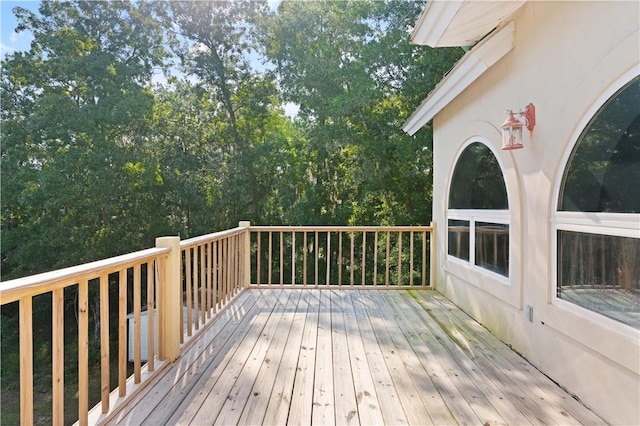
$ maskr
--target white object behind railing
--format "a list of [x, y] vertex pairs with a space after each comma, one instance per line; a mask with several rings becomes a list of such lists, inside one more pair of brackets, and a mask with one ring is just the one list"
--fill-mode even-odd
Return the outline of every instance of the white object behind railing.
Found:
[[[93, 424], [108, 419], [122, 407], [126, 397], [131, 396], [144, 387], [144, 383], [180, 356], [182, 348], [195, 335], [191, 328], [200, 329], [244, 287], [244, 247], [246, 228], [238, 228], [182, 241], [177, 237], [162, 237], [157, 239], [155, 248], [86, 264], [0, 283], [0, 305], [19, 302], [20, 336], [20, 424], [33, 425], [33, 298], [48, 293], [52, 294], [52, 384], [53, 424], [64, 424], [64, 292], [66, 288], [78, 289], [78, 421], [80, 425]], [[98, 287], [100, 326], [101, 402], [89, 411], [89, 287]], [[109, 284], [117, 286], [118, 360], [118, 387], [111, 392], [110, 382]], [[157, 314], [146, 318], [148, 329], [158, 328], [158, 333], [145, 333], [148, 362], [142, 365], [142, 315], [143, 307], [148, 313], [156, 310]], [[127, 316], [131, 317], [133, 365], [133, 375], [127, 379], [128, 362], [127, 341]], [[132, 291], [132, 300], [127, 296]], [[182, 321], [183, 315], [189, 321]]]
[[[177, 286], [179, 282], [169, 283], [165, 280], [168, 260], [171, 256], [170, 249], [154, 248], [91, 263], [5, 282], [0, 285], [0, 301], [2, 305], [18, 301], [20, 321], [20, 368], [21, 424], [33, 424], [33, 297], [52, 292], [52, 372], [53, 424], [64, 424], [64, 288], [77, 287], [78, 295], [77, 309], [78, 315], [78, 414], [80, 424], [88, 424], [89, 398], [88, 374], [89, 352], [89, 282], [99, 288], [101, 326], [100, 330], [101, 372], [101, 411], [107, 413], [111, 407], [110, 385], [109, 308], [109, 276], [118, 284], [118, 300], [119, 308], [118, 325], [119, 353], [118, 357], [119, 397], [125, 396], [127, 388], [126, 325], [127, 285], [133, 284], [134, 314], [136, 341], [133, 383], [140, 383], [142, 375], [140, 359], [140, 330], [141, 294], [142, 286], [146, 284], [147, 304], [152, 310], [154, 305], [163, 306], [163, 310], [169, 309], [169, 304], [162, 305], [163, 298], [157, 289], [168, 289], [172, 285]], [[160, 352], [167, 352], [174, 343], [169, 341], [166, 334], [161, 334], [159, 344]], [[145, 369], [148, 373], [154, 370], [154, 363], [150, 362]], [[151, 340], [148, 344], [152, 349], [155, 343]], [[161, 311], [161, 317], [167, 314]]]

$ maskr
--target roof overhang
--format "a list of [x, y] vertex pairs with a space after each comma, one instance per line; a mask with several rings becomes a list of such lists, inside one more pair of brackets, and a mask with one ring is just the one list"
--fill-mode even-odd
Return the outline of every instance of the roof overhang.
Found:
[[484, 39], [462, 57], [454, 67], [440, 82], [405, 123], [402, 128], [408, 135], [413, 135], [474, 81], [506, 54], [513, 49], [515, 26], [514, 22], [509, 22], [490, 36]]
[[411, 35], [410, 40], [412, 44], [426, 45], [436, 47], [473, 46], [486, 35], [496, 28], [501, 26], [510, 19], [513, 15], [527, 0], [506, 1], [468, 0], [430, 0], [421, 14]]

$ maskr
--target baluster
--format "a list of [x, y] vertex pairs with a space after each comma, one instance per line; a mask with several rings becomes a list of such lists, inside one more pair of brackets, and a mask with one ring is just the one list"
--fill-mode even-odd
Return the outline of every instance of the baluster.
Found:
[[119, 363], [118, 376], [119, 396], [123, 398], [126, 394], [127, 362], [127, 356], [126, 352], [127, 346], [126, 338], [127, 296], [127, 277], [126, 270], [119, 270], [119, 296], [118, 300], [119, 306], [118, 329], [119, 347], [118, 355]]
[[21, 423], [26, 425], [33, 424], [33, 322], [32, 318], [33, 302], [32, 297], [29, 296], [19, 300], [19, 319], [20, 323], [19, 332], [20, 354], [20, 415]]
[[141, 272], [140, 264], [136, 264], [133, 269], [133, 297], [134, 319], [133, 317], [134, 325], [134, 383], [138, 384], [141, 380], [141, 311], [141, 282], [140, 278]]
[[409, 285], [413, 287], [414, 279], [414, 233], [412, 230], [409, 235], [410, 235], [410, 281]]
[[88, 316], [89, 318], [88, 295], [88, 279], [83, 279], [78, 286], [78, 408], [79, 424], [83, 426], [88, 424], [89, 396], [89, 379], [88, 375], [89, 355]]
[[342, 287], [342, 251], [343, 247], [342, 246], [343, 244], [342, 239], [343, 233], [342, 231], [338, 231], [338, 240], [339, 238], [338, 245], [339, 249], [338, 254], [338, 285]]
[[[52, 373], [53, 424], [64, 424], [64, 305], [64, 288], [54, 289], [52, 293], [52, 362], [53, 371]], [[101, 287], [101, 341], [104, 342], [104, 334], [108, 343], [108, 297], [104, 302], [103, 289], [105, 285]], [[108, 344], [106, 350], [107, 381], [106, 379], [107, 393], [107, 402], [105, 407], [104, 391], [102, 394], [102, 413], [107, 412], [109, 408], [108, 399]], [[104, 374], [105, 370], [104, 349], [102, 349], [102, 361], [101, 370], [103, 375], [102, 380], [102, 386], [104, 389], [105, 383]], [[106, 317], [103, 313], [107, 311]], [[105, 278], [101, 277], [101, 282]]]
[[366, 281], [366, 231], [362, 231], [362, 250], [361, 271], [361, 285], [365, 287]]
[[149, 372], [153, 372], [155, 369], [154, 361], [155, 357], [155, 331], [156, 327], [155, 320], [155, 306], [154, 302], [155, 296], [155, 290], [154, 286], [155, 282], [154, 277], [154, 265], [157, 261], [152, 260], [147, 263], [147, 337], [148, 341], [147, 348], [147, 368]]
[[378, 253], [377, 255], [378, 247], [378, 231], [374, 231], [374, 248], [373, 252], [374, 258], [374, 264], [373, 281], [373, 285], [375, 286], [377, 285], [377, 281], [378, 259]]

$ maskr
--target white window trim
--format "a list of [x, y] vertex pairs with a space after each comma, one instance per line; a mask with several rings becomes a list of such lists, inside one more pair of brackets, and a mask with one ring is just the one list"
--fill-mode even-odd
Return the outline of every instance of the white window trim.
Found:
[[[447, 230], [446, 233], [445, 250], [446, 260], [444, 268], [447, 272], [456, 273], [447, 266], [447, 262], [465, 268], [482, 275], [503, 285], [511, 286], [512, 278], [514, 273], [513, 264], [514, 247], [513, 246], [513, 231], [511, 223], [511, 212], [510, 208], [504, 210], [486, 209], [451, 209], [447, 208], [446, 221]], [[508, 277], [482, 267], [475, 264], [475, 222], [484, 222], [500, 224], [504, 224], [509, 226], [509, 264]], [[469, 261], [457, 257], [449, 254], [448, 221], [451, 220], [464, 220], [470, 222]], [[451, 169], [447, 191], [447, 206], [448, 206], [453, 180], [453, 175], [462, 154], [471, 144], [480, 143], [487, 147], [491, 151], [499, 166], [504, 180], [505, 178], [505, 168], [501, 161], [500, 157], [486, 138], [476, 136], [468, 139], [460, 148], [456, 156]], [[507, 197], [510, 206], [512, 201], [507, 190]], [[505, 191], [507, 187], [507, 183], [505, 180]]]
[[602, 235], [608, 235], [621, 237], [640, 238], [640, 214], [610, 213], [601, 213], [567, 212], [557, 212], [551, 220], [552, 226], [555, 230], [562, 230]]
[[[551, 240], [553, 246], [552, 267], [554, 272], [552, 276], [553, 290], [551, 297], [551, 305], [565, 312], [568, 312], [578, 317], [593, 323], [601, 327], [627, 338], [636, 341], [640, 338], [640, 330], [611, 318], [605, 315], [576, 304], [557, 297], [557, 270], [558, 266], [557, 251], [557, 245], [558, 241], [557, 234], [557, 230], [566, 230], [562, 228], [556, 228], [553, 233]], [[558, 323], [553, 322], [548, 324], [568, 334], [560, 320]], [[578, 230], [575, 232], [588, 232]], [[611, 235], [606, 233], [602, 235]]]
[[[446, 255], [448, 261], [456, 263], [485, 275], [506, 285], [511, 285], [510, 277], [512, 276], [512, 250], [511, 235], [512, 231], [511, 226], [510, 214], [508, 210], [476, 210], [472, 209], [468, 210], [453, 209], [448, 211], [447, 218], [447, 229], [449, 220], [462, 220], [469, 221], [469, 252], [469, 259], [468, 261], [449, 254], [449, 237], [446, 238]], [[475, 264], [475, 222], [482, 222], [509, 225], [509, 264], [508, 277]]]

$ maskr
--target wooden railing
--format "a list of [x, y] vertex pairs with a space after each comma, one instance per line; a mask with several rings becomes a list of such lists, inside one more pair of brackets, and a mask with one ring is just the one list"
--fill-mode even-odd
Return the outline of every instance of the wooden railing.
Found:
[[[149, 310], [159, 307], [159, 321], [164, 322], [166, 315], [165, 305], [169, 282], [167, 278], [170, 249], [158, 247], [109, 259], [5, 282], [0, 287], [1, 305], [19, 302], [20, 376], [20, 424], [33, 424], [33, 300], [37, 296], [51, 293], [52, 315], [52, 424], [64, 424], [64, 368], [65, 364], [64, 341], [64, 290], [77, 292], [78, 352], [78, 414], [80, 424], [88, 424], [89, 398], [89, 287], [98, 289], [100, 325], [101, 410], [104, 414], [111, 409], [110, 380], [109, 293], [109, 285], [117, 288], [119, 310], [118, 319], [118, 397], [125, 397], [127, 389], [127, 346], [126, 341], [127, 297], [130, 287], [133, 292], [133, 313], [135, 320], [135, 360], [133, 368], [133, 384], [141, 383], [142, 377], [142, 368], [140, 360], [140, 317], [143, 305]], [[158, 342], [160, 360], [165, 359], [169, 343], [166, 333], [161, 333]], [[155, 367], [152, 355], [146, 367], [146, 373], [152, 373]], [[152, 352], [155, 345], [153, 332], [149, 336], [148, 346]], [[144, 305], [142, 299], [143, 291], [146, 296]]]
[[[241, 222], [238, 228], [180, 241], [179, 237], [157, 238], [155, 248], [60, 270], [0, 283], [0, 305], [18, 303], [20, 330], [20, 422], [25, 425], [34, 424], [33, 361], [33, 300], [40, 295], [50, 295], [52, 310], [52, 424], [64, 424], [65, 306], [65, 291], [77, 292], [78, 354], [78, 421], [80, 425], [93, 424], [106, 420], [125, 407], [127, 399], [142, 389], [148, 381], [180, 356], [181, 352], [242, 289], [254, 286], [305, 286], [311, 288], [330, 285], [375, 288], [432, 286], [434, 282], [435, 226], [425, 227], [251, 227], [249, 222]], [[89, 357], [90, 294], [98, 307], [92, 320], [99, 323], [99, 335], [101, 400], [93, 409], [89, 407]], [[109, 332], [109, 291], [117, 302], [117, 356], [118, 386], [113, 391], [110, 386], [112, 337]], [[133, 361], [127, 357], [128, 340], [133, 347]], [[146, 342], [146, 358], [142, 356], [142, 344]], [[132, 337], [126, 330], [132, 326]]]
[[307, 226], [293, 227], [251, 227], [251, 285], [314, 287], [332, 285], [336, 286], [396, 287], [430, 286], [434, 281], [435, 240], [432, 226], [400, 227], [338, 227], [334, 226], [314, 227]]
[[181, 310], [181, 343], [184, 343], [184, 337], [188, 338], [201, 328], [242, 289], [246, 287], [245, 272], [246, 235], [249, 222], [241, 222], [238, 228], [184, 240], [180, 243], [182, 267], [181, 269], [183, 302], [180, 306]]
[[[65, 291], [78, 293], [76, 305], [78, 328], [77, 346], [78, 404], [78, 421], [80, 425], [93, 424], [106, 419], [117, 411], [127, 397], [136, 392], [163, 367], [180, 356], [181, 345], [185, 344], [214, 317], [244, 285], [244, 253], [246, 228], [238, 228], [182, 241], [177, 237], [159, 237], [155, 248], [60, 270], [0, 283], [0, 301], [2, 305], [19, 303], [20, 343], [20, 424], [34, 424], [33, 359], [33, 301], [37, 296], [50, 295], [52, 318], [52, 360], [52, 424], [64, 424], [65, 310]], [[93, 303], [99, 307], [92, 320], [99, 323], [100, 373], [101, 402], [90, 411], [89, 406], [89, 372], [90, 334], [90, 290]], [[109, 290], [117, 304], [117, 329], [117, 344], [113, 344], [109, 329], [110, 315]], [[117, 350], [118, 389], [111, 391], [111, 345]], [[143, 360], [141, 348], [146, 343], [146, 355]], [[142, 330], [143, 316], [146, 327]], [[128, 355], [133, 351], [133, 361]], [[127, 331], [133, 329], [132, 337]]]

